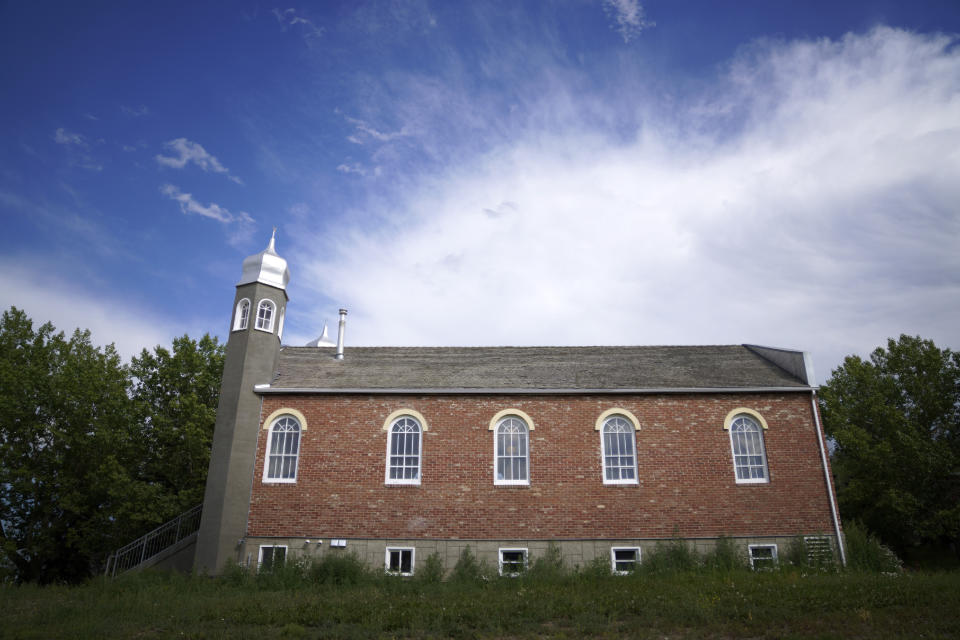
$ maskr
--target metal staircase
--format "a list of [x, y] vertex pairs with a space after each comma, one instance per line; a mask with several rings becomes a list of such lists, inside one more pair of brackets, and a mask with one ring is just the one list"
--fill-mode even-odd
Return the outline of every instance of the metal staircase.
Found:
[[199, 529], [202, 508], [202, 504], [194, 507], [121, 548], [109, 556], [106, 564], [105, 575], [111, 577], [135, 568], [143, 566], [149, 566], [153, 560], [179, 543], [196, 534]]

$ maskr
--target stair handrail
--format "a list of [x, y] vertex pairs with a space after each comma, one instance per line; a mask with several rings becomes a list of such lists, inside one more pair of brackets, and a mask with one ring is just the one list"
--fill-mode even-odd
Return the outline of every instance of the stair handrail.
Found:
[[182, 513], [176, 517], [120, 548], [108, 557], [105, 569], [105, 575], [112, 577], [138, 566], [199, 530], [202, 503]]

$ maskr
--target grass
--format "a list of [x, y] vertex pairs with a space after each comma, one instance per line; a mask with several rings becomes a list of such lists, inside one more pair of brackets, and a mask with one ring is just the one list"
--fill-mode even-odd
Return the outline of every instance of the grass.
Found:
[[676, 567], [661, 559], [631, 576], [615, 577], [593, 566], [574, 573], [551, 561], [518, 578], [498, 578], [474, 559], [459, 575], [438, 583], [436, 574], [405, 579], [372, 574], [348, 556], [328, 565], [289, 566], [265, 575], [236, 570], [218, 578], [153, 573], [125, 576], [114, 581], [98, 580], [76, 587], [3, 586], [0, 592], [4, 615], [0, 630], [1, 638], [181, 638], [210, 639], [450, 637], [477, 638], [611, 637], [662, 638], [960, 638], [960, 573], [877, 573], [798, 569], [754, 573], [740, 567], [722, 568], [723, 559], [684, 568], [690, 560], [675, 547], [665, 546], [662, 553], [675, 555]]

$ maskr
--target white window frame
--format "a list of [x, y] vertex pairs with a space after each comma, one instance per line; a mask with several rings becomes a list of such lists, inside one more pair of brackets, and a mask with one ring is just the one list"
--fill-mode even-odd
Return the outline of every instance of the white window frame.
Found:
[[[732, 461], [736, 484], [760, 484], [769, 483], [770, 477], [763, 432], [765, 425], [754, 416], [755, 412], [740, 412], [730, 418], [725, 426], [729, 433]], [[735, 434], [743, 433], [737, 429], [737, 423], [742, 420], [749, 423], [755, 428], [759, 444], [759, 452], [755, 452], [736, 454]], [[748, 465], [748, 469], [762, 468], [763, 477], [755, 477], [741, 478], [738, 469], [741, 465], [737, 464], [738, 454], [741, 458], [760, 457], [762, 465]]]
[[[531, 473], [530, 464], [530, 425], [523, 417], [515, 413], [509, 413], [501, 417], [497, 422], [494, 430], [493, 449], [494, 458], [493, 465], [494, 484], [506, 486], [529, 486]], [[525, 477], [521, 479], [504, 479], [499, 477], [498, 469], [501, 456], [499, 452], [499, 443], [501, 430], [511, 421], [519, 422], [523, 429], [522, 439], [524, 444], [524, 455], [506, 455], [502, 456], [505, 460], [524, 459]]]
[[[268, 433], [264, 458], [263, 483], [296, 483], [299, 463], [299, 456], [302, 445], [302, 437], [304, 430], [304, 426], [297, 417], [289, 413], [285, 413], [276, 417], [270, 425]], [[291, 420], [297, 425], [297, 431], [296, 452], [292, 454], [288, 453], [272, 453], [274, 438], [278, 425], [284, 420]], [[293, 478], [273, 477], [270, 473], [272, 456], [280, 456], [281, 470], [283, 465], [283, 458], [293, 456]]]
[[[407, 413], [394, 417], [387, 431], [387, 445], [385, 467], [385, 484], [392, 485], [421, 485], [423, 441], [424, 427], [416, 417]], [[390, 459], [394, 457], [405, 458], [413, 457], [408, 455], [392, 456], [392, 447], [395, 436], [402, 434], [394, 432], [394, 428], [402, 421], [410, 420], [417, 428], [416, 478], [391, 478], [391, 471], [394, 467]], [[404, 464], [400, 464], [399, 469], [409, 468]]]
[[[392, 575], [407, 576], [413, 576], [415, 569], [415, 547], [391, 547], [387, 546], [385, 550], [385, 572]], [[391, 553], [396, 552], [401, 553], [401, 561], [400, 563], [401, 569], [395, 571], [390, 568]], [[410, 552], [410, 568], [408, 572], [404, 572], [402, 569], [402, 554], [405, 552]]]
[[[260, 568], [261, 569], [263, 562], [264, 549], [268, 548], [273, 549], [281, 548], [284, 549], [284, 563], [286, 563], [287, 556], [288, 552], [288, 545], [260, 545], [259, 547], [257, 567], [259, 572]], [[271, 566], [271, 570], [274, 568], [273, 563]], [[271, 562], [272, 564], [274, 561], [272, 557]]]
[[285, 308], [281, 308], [279, 317], [277, 334], [278, 340], [282, 340], [282, 336], [284, 327], [285, 313]]
[[[268, 298], [264, 298], [258, 303], [255, 321], [255, 329], [266, 332], [271, 333], [273, 332], [274, 321], [276, 317], [276, 303]], [[270, 315], [266, 322], [262, 322], [260, 310], [266, 306], [270, 309]]]
[[772, 549], [772, 555], [770, 559], [772, 560], [772, 566], [768, 568], [776, 567], [778, 563], [778, 553], [777, 544], [748, 544], [748, 553], [751, 569], [756, 570], [762, 570], [767, 568], [762, 566], [758, 568], [755, 564], [755, 560], [767, 560], [767, 558], [754, 558], [754, 550], [763, 549]]
[[[632, 420], [627, 416], [615, 412], [604, 419], [600, 430], [603, 485], [638, 485], [638, 475], [636, 435], [636, 429]], [[616, 421], [617, 428], [624, 428], [629, 435], [630, 456], [632, 460], [632, 466], [618, 465], [614, 467], [608, 467], [607, 434], [607, 426]], [[608, 469], [616, 469], [619, 473], [629, 468], [632, 472], [634, 478], [608, 478]], [[615, 456], [619, 459], [626, 457], [621, 453]], [[624, 431], [619, 431], [615, 433], [624, 433]]]
[[[636, 546], [630, 546], [626, 547], [610, 547], [611, 569], [612, 574], [617, 575], [629, 575], [635, 572], [639, 566], [641, 561], [641, 548]], [[617, 569], [616, 551], [635, 551], [634, 568], [632, 571], [623, 571]]]
[[249, 325], [249, 320], [251, 308], [251, 302], [249, 298], [243, 298], [237, 304], [235, 312], [233, 331], [245, 330]]
[[[517, 577], [526, 571], [529, 565], [529, 552], [527, 548], [498, 548], [498, 571], [500, 576]], [[523, 560], [523, 566], [520, 572], [510, 572], [504, 573], [504, 553], [521, 553]]]

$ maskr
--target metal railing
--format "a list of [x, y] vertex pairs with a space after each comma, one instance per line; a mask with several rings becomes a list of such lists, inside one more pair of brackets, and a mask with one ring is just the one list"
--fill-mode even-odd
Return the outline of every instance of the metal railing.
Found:
[[131, 569], [148, 560], [187, 537], [198, 531], [200, 524], [202, 504], [194, 507], [132, 542], [120, 548], [109, 557], [106, 564], [105, 575], [112, 577]]

